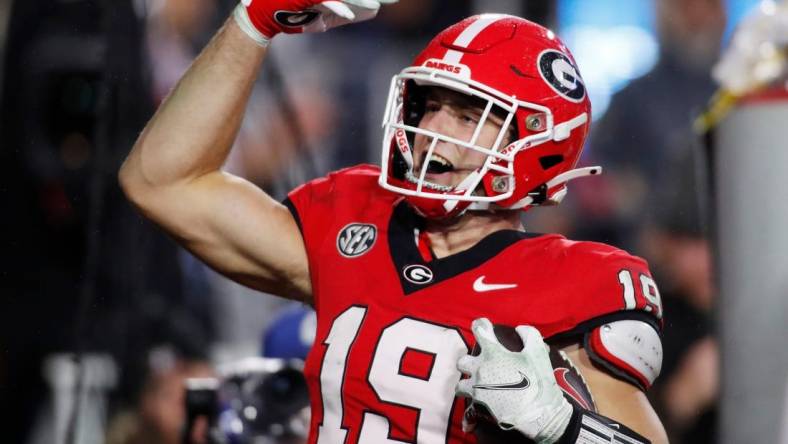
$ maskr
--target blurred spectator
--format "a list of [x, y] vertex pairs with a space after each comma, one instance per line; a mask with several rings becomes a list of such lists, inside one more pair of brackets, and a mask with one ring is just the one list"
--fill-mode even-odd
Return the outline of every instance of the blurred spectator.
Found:
[[[198, 357], [184, 355], [169, 346], [159, 346], [150, 350], [147, 361], [148, 372], [137, 401], [133, 408], [119, 412], [111, 421], [108, 430], [106, 444], [179, 444], [186, 419], [185, 402], [185, 379], [190, 378], [212, 377], [216, 374], [207, 362]], [[205, 430], [195, 430], [196, 436]]]
[[[609, 202], [597, 205], [607, 209], [606, 213], [596, 215], [595, 229], [605, 228], [604, 236], [619, 237], [605, 240], [637, 251], [637, 229], [644, 220], [645, 210], [653, 205], [653, 192], [664, 186], [670, 160], [688, 147], [693, 136], [691, 130], [692, 118], [710, 98], [715, 88], [710, 75], [710, 68], [718, 56], [726, 19], [724, 2], [720, 0], [655, 0], [660, 46], [660, 59], [652, 71], [631, 83], [613, 97], [609, 109], [591, 132], [590, 155], [606, 169], [606, 178], [614, 183], [600, 188], [604, 195], [597, 194], [594, 199]], [[585, 237], [595, 237], [593, 232]]]
[[715, 443], [716, 404], [719, 390], [718, 347], [714, 335], [712, 312], [714, 304], [713, 272], [705, 222], [698, 197], [702, 189], [691, 124], [693, 118], [710, 98], [715, 88], [709, 71], [718, 56], [726, 19], [724, 2], [720, 0], [662, 0], [654, 2], [657, 13], [661, 56], [654, 70], [634, 81], [613, 97], [609, 109], [591, 132], [589, 162], [602, 164], [606, 173], [594, 189], [578, 189], [576, 202], [586, 224], [575, 228], [581, 237], [611, 242], [647, 258], [660, 285], [666, 322], [663, 339], [664, 355], [662, 372], [651, 392], [673, 443]]
[[719, 395], [719, 352], [712, 319], [716, 292], [714, 286], [712, 258], [701, 210], [705, 206], [697, 198], [702, 187], [698, 182], [696, 150], [689, 148], [667, 163], [670, 174], [664, 187], [654, 193], [654, 203], [649, 218], [651, 222], [644, 230], [642, 246], [660, 285], [666, 323], [663, 335], [663, 364], [661, 374], [651, 392], [653, 398], [673, 443], [716, 443], [717, 404]]
[[146, 35], [145, 40], [151, 72], [154, 102], [158, 105], [169, 92], [188, 67], [199, 49], [205, 44], [216, 19], [216, 0], [146, 0]]

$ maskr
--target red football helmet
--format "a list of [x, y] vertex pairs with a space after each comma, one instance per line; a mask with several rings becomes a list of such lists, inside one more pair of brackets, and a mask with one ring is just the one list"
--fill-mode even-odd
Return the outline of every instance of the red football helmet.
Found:
[[[393, 77], [385, 113], [382, 165], [379, 183], [384, 188], [404, 195], [423, 216], [434, 218], [452, 217], [467, 210], [510, 209], [526, 209], [536, 205], [560, 202], [566, 192], [566, 183], [577, 177], [600, 173], [600, 167], [575, 169], [590, 125], [590, 102], [572, 55], [551, 30], [519, 17], [496, 14], [484, 14], [467, 18], [439, 33], [412, 64]], [[441, 87], [475, 97], [484, 106], [476, 129], [468, 141], [419, 127], [425, 87]], [[485, 162], [456, 186], [441, 185], [424, 180], [438, 142], [449, 143], [486, 154]], [[492, 113], [503, 118], [503, 124], [496, 140], [490, 148], [477, 144], [480, 130]], [[413, 145], [416, 133], [431, 141], [422, 162], [414, 162]], [[516, 136], [505, 145], [505, 137], [511, 127]]]

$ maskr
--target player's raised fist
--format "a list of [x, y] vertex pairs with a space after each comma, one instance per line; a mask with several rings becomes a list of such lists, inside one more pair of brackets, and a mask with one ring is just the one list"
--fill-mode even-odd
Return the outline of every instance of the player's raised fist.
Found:
[[351, 23], [364, 21], [375, 17], [381, 5], [394, 3], [398, 0], [242, 0], [234, 12], [234, 18], [244, 32], [261, 45], [266, 46], [276, 34], [285, 33], [321, 32], [331, 28]]

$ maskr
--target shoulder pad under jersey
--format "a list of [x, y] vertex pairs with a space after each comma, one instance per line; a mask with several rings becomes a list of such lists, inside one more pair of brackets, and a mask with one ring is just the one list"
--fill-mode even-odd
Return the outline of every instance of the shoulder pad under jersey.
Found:
[[620, 320], [603, 324], [586, 333], [584, 341], [585, 348], [591, 359], [612, 373], [634, 384], [645, 391], [649, 388], [660, 373], [662, 362], [662, 347], [660, 335], [649, 323], [637, 320]]

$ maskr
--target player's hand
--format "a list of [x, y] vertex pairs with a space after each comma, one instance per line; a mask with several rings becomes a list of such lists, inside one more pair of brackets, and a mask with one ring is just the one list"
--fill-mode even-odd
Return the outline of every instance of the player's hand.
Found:
[[484, 317], [472, 322], [472, 330], [481, 351], [478, 356], [465, 355], [458, 360], [457, 368], [471, 378], [461, 380], [456, 387], [456, 393], [486, 407], [501, 427], [506, 430], [516, 430], [538, 443], [553, 443], [561, 437], [572, 417], [573, 408], [564, 397], [554, 377], [547, 346], [537, 329], [530, 326], [519, 326], [515, 329], [525, 346], [521, 352], [511, 352], [499, 342], [494, 332], [492, 323]]
[[331, 28], [351, 23], [364, 21], [375, 17], [381, 5], [394, 3], [398, 0], [242, 0], [234, 12], [234, 18], [244, 32], [261, 45], [266, 46], [275, 35], [281, 33], [323, 32]]

